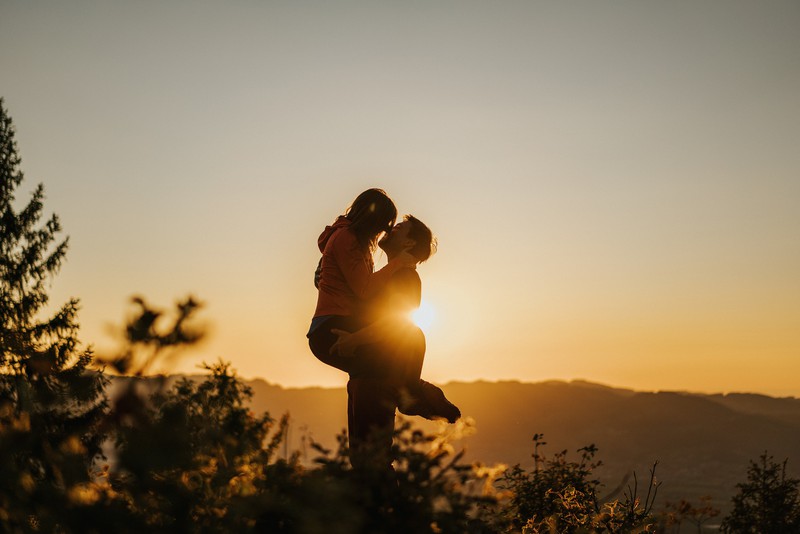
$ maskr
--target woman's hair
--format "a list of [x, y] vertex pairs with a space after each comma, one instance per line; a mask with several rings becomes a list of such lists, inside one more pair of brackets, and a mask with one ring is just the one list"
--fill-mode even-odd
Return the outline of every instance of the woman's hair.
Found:
[[345, 217], [351, 221], [350, 229], [355, 234], [357, 241], [365, 250], [374, 251], [378, 237], [382, 232], [387, 231], [393, 226], [397, 216], [397, 210], [393, 202], [382, 189], [373, 188], [365, 191], [357, 196], [345, 213]]
[[417, 218], [411, 215], [405, 215], [404, 220], [408, 222], [410, 226], [408, 233], [408, 237], [414, 240], [415, 244], [408, 252], [416, 258], [420, 262], [424, 262], [436, 251], [438, 243], [436, 239], [429, 228]]

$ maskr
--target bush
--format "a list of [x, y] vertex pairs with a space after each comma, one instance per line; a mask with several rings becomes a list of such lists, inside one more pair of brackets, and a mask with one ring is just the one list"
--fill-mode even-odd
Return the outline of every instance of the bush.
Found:
[[505, 473], [499, 480], [500, 487], [510, 492], [510, 504], [506, 510], [510, 530], [532, 533], [556, 532], [560, 533], [597, 532], [623, 533], [652, 531], [655, 520], [651, 514], [658, 487], [655, 483], [655, 465], [650, 474], [650, 482], [643, 503], [638, 496], [638, 487], [634, 473], [634, 487], [628, 486], [623, 501], [598, 498], [600, 482], [592, 477], [593, 471], [602, 464], [594, 459], [597, 449], [594, 445], [589, 445], [578, 450], [581, 456], [577, 462], [567, 460], [567, 450], [562, 451], [549, 458], [539, 451], [545, 443], [543, 434], [535, 434], [533, 438], [534, 446], [534, 470], [529, 472], [516, 465]]
[[88, 491], [103, 500], [95, 513], [97, 527], [132, 528], [168, 532], [264, 532], [317, 533], [496, 532], [491, 526], [495, 512], [491, 486], [493, 471], [464, 464], [443, 436], [426, 435], [405, 422], [395, 431], [394, 471], [354, 470], [350, 466], [345, 434], [339, 437], [339, 449], [330, 452], [314, 444], [317, 455], [312, 465], [301, 465], [298, 452], [281, 459], [277, 453], [285, 436], [288, 418], [275, 421], [267, 415], [256, 416], [245, 408], [250, 393], [225, 363], [207, 367], [212, 374], [201, 383], [184, 378], [165, 393], [159, 392], [146, 400], [148, 408], [119, 428], [117, 465], [105, 472]]

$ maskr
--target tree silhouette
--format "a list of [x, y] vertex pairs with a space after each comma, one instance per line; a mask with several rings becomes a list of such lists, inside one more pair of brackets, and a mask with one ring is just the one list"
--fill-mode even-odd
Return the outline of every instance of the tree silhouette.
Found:
[[734, 509], [722, 522], [721, 531], [731, 534], [749, 533], [768, 534], [800, 534], [800, 480], [786, 477], [787, 459], [780, 463], [775, 462], [772, 456], [765, 452], [759, 457], [759, 462], [751, 461], [747, 473], [747, 482], [737, 484], [738, 492], [732, 499]]
[[95, 430], [105, 407], [104, 380], [101, 374], [86, 370], [93, 357], [90, 351], [80, 349], [77, 334], [78, 301], [72, 298], [50, 317], [40, 317], [48, 301], [48, 284], [59, 269], [67, 251], [68, 239], [56, 240], [62, 226], [55, 214], [43, 222], [44, 188], [40, 183], [34, 190], [28, 203], [16, 211], [14, 193], [23, 180], [12, 121], [0, 99], [0, 373], [0, 463], [3, 475], [0, 479], [0, 518], [9, 530], [36, 528], [46, 531], [55, 523], [56, 510], [70, 507], [70, 492], [77, 485], [88, 481], [92, 459], [100, 453], [100, 436]]

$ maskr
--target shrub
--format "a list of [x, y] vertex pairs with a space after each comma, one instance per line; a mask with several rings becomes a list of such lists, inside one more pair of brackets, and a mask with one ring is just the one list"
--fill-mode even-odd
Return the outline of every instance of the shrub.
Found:
[[589, 445], [578, 450], [580, 461], [567, 461], [567, 450], [562, 451], [549, 458], [539, 451], [545, 443], [543, 434], [535, 434], [533, 438], [534, 446], [534, 470], [529, 472], [516, 465], [505, 473], [499, 480], [500, 487], [510, 492], [510, 501], [506, 514], [510, 529], [530, 534], [549, 532], [567, 533], [582, 532], [607, 532], [614, 533], [647, 532], [652, 531], [654, 520], [651, 513], [658, 487], [655, 481], [655, 465], [651, 471], [650, 480], [644, 501], [638, 497], [638, 486], [635, 474], [633, 487], [628, 486], [623, 501], [598, 498], [600, 482], [592, 476], [594, 470], [602, 464], [594, 459], [597, 449], [594, 445]]

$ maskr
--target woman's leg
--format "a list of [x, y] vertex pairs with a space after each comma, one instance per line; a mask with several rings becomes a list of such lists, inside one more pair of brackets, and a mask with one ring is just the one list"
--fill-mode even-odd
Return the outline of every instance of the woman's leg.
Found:
[[309, 346], [313, 354], [322, 362], [346, 372], [350, 373], [356, 363], [352, 357], [345, 358], [338, 355], [331, 355], [329, 351], [338, 338], [331, 330], [336, 329], [353, 332], [363, 327], [362, 323], [354, 317], [344, 316], [332, 316], [314, 330], [309, 336]]
[[334, 316], [318, 327], [309, 337], [309, 345], [314, 355], [322, 362], [349, 373], [351, 377], [367, 378], [385, 380], [397, 385], [401, 385], [419, 380], [425, 353], [425, 337], [421, 330], [411, 323], [398, 322], [396, 327], [390, 330], [383, 341], [359, 347], [353, 355], [344, 357], [337, 354], [330, 354], [330, 349], [338, 338], [331, 330], [336, 329], [354, 332], [366, 325], [354, 317]]

